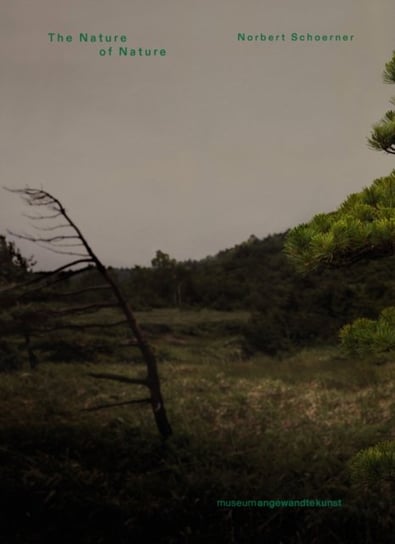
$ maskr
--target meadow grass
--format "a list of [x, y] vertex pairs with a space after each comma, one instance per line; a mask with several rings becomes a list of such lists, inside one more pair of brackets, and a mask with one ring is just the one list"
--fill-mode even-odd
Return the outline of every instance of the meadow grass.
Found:
[[[183, 333], [184, 318], [174, 311], [172, 329], [156, 339], [163, 393], [174, 434], [166, 443], [159, 439], [149, 407], [137, 405], [87, 412], [93, 406], [147, 396], [142, 387], [92, 378], [91, 372], [110, 372], [133, 377], [144, 376], [144, 366], [136, 361], [131, 363], [42, 364], [35, 372], [23, 370], [0, 376], [0, 474], [2, 483], [0, 536], [5, 543], [55, 542], [114, 543], [146, 542], [171, 543], [223, 542], [228, 543], [388, 543], [392, 537], [393, 483], [385, 482], [354, 487], [349, 466], [356, 453], [381, 441], [394, 439], [395, 364], [376, 366], [364, 361], [342, 359], [334, 348], [311, 349], [280, 359], [258, 356], [245, 360], [239, 348], [238, 336], [217, 336], [197, 327], [199, 334]], [[217, 499], [305, 499], [342, 499], [342, 508], [218, 508]], [[146, 320], [158, 324], [172, 312], [147, 312]], [[190, 315], [188, 326], [201, 323], [200, 317]]]

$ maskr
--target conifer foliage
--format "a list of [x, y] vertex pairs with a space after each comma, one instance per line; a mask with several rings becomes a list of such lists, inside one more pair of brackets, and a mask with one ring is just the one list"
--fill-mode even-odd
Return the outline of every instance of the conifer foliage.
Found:
[[[347, 265], [363, 258], [382, 257], [394, 254], [395, 238], [395, 169], [389, 176], [376, 179], [371, 186], [364, 189], [360, 192], [350, 195], [336, 211], [328, 214], [318, 214], [308, 223], [300, 225], [289, 232], [285, 246], [286, 253], [300, 269], [313, 269], [323, 265]], [[368, 143], [373, 149], [385, 151], [390, 154], [395, 154], [395, 111], [388, 111], [380, 122], [375, 125]], [[383, 77], [386, 83], [395, 83], [395, 51], [392, 58], [385, 66]], [[391, 102], [395, 105], [395, 97]]]
[[[368, 141], [371, 147], [376, 150], [381, 150], [391, 154], [395, 154], [395, 111], [391, 110], [387, 112], [378, 124], [374, 125], [371, 136]], [[395, 83], [395, 51], [392, 58], [386, 65], [383, 76], [384, 82], [391, 84]], [[395, 96], [390, 102], [395, 106]]]
[[[395, 252], [395, 169], [390, 175], [377, 179], [368, 187], [357, 193], [350, 195], [336, 211], [328, 214], [318, 214], [308, 223], [300, 225], [289, 232], [285, 244], [285, 251], [300, 270], [317, 269], [323, 265], [336, 266], [349, 265], [360, 260], [393, 256]], [[349, 355], [356, 355], [374, 357], [392, 352], [395, 348], [394, 319], [394, 308], [387, 308], [376, 321], [362, 317], [341, 329], [340, 337], [343, 348]], [[373, 129], [369, 143], [372, 148], [395, 155], [395, 111], [390, 111]], [[392, 58], [385, 66], [384, 81], [388, 83], [395, 83], [395, 52]]]
[[363, 258], [381, 257], [393, 255], [395, 246], [395, 170], [388, 176], [375, 180], [372, 185], [357, 193], [351, 194], [335, 212], [317, 215], [308, 223], [300, 225], [290, 231], [285, 244], [285, 250], [288, 255], [300, 269], [314, 269], [324, 265], [338, 266], [351, 264]]

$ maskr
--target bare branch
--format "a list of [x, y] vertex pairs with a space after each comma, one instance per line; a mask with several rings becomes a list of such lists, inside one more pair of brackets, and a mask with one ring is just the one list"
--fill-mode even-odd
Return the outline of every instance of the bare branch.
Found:
[[40, 335], [44, 335], [50, 332], [55, 332], [59, 330], [76, 330], [80, 331], [81, 329], [98, 328], [103, 328], [116, 327], [124, 325], [128, 325], [126, 320], [110, 323], [93, 323], [83, 324], [85, 323], [77, 324], [62, 324], [49, 328], [35, 329], [31, 329], [30, 333]]
[[[55, 291], [51, 292], [47, 292], [47, 294], [52, 296], [55, 297], [62, 297], [60, 298], [71, 296], [76, 296], [89, 292], [100, 290], [107, 290], [111, 289], [111, 287], [107, 285], [100, 285], [102, 286], [89, 287], [76, 291], [69, 291], [64, 293], [60, 293]], [[53, 284], [51, 284], [47, 287], [49, 287]], [[21, 296], [25, 296], [25, 292], [24, 294]], [[52, 282], [55, 283], [57, 282]]]
[[[91, 265], [75, 270], [67, 270], [63, 272], [62, 271], [62, 276], [48, 283], [48, 287], [55, 284], [66, 280], [76, 275], [86, 272], [91, 271], [91, 272], [96, 271], [96, 268]], [[92, 262], [91, 259], [87, 259], [87, 262]]]
[[60, 212], [56, 213], [57, 214], [46, 216], [33, 216], [26, 214], [21, 214], [25, 217], [32, 220], [39, 220], [54, 219], [62, 215]]
[[[58, 250], [51, 247], [48, 247], [44, 245], [37, 242], [36, 243], [37, 247], [44, 249], [53, 253], [64, 255], [72, 256], [85, 257], [87, 256], [87, 253], [81, 253]], [[62, 247], [64, 246], [60, 246], [56, 245], [55, 247]], [[77, 245], [81, 246], [81, 243]]]
[[47, 207], [50, 211], [54, 211], [55, 212], [59, 211], [57, 206], [51, 203], [52, 202], [46, 201], [40, 202], [32, 201], [28, 198], [26, 198], [22, 197], [25, 202], [30, 206], [38, 207], [39, 206], [43, 206]]
[[87, 408], [82, 409], [82, 411], [94, 411], [113, 407], [133, 404], [144, 403], [151, 403], [151, 399], [149, 398], [145, 398], [143, 399], [135, 399], [128, 401], [98, 405], [93, 407]]
[[12, 231], [7, 230], [8, 234], [9, 234], [20, 239], [23, 239], [28, 241], [35, 242], [53, 243], [59, 240], [59, 241], [69, 239], [79, 239], [79, 237], [75, 235], [62, 235], [56, 236], [49, 238], [40, 238], [25, 234], [22, 234], [16, 233]]
[[[61, 276], [56, 279], [52, 279], [45, 284], [33, 289], [26, 291], [19, 296], [22, 297], [26, 297], [35, 293], [39, 290], [42, 291], [50, 288], [58, 283], [68, 280], [70, 278], [83, 272], [95, 270], [95, 269], [89, 266], [80, 269], [63, 272]], [[68, 293], [47, 292], [48, 295], [57, 296], [67, 296]], [[19, 286], [15, 286], [11, 289], [15, 289]], [[86, 288], [93, 290], [95, 288]], [[45, 280], [44, 276], [41, 280]], [[22, 288], [25, 284], [21, 285]], [[108, 289], [112, 289], [109, 286]], [[1, 296], [2, 291], [0, 291]], [[72, 292], [69, 293], [72, 294]]]
[[127, 340], [123, 342], [120, 342], [119, 345], [121, 347], [136, 347], [140, 348], [140, 344], [136, 341], [134, 341], [130, 339]]
[[[58, 268], [53, 271], [45, 272], [39, 272], [43, 275], [37, 278], [37, 277], [29, 281], [22, 284], [17, 284], [11, 287], [4, 289], [0, 290], [0, 293], [7, 292], [16, 289], [20, 289], [41, 281], [49, 277], [57, 274], [63, 270], [65, 270], [70, 267], [85, 262], [92, 262], [91, 257], [86, 259], [80, 259], [67, 264], [62, 266]], [[89, 267], [84, 268], [74, 272], [77, 273], [89, 269]]]
[[62, 247], [80, 247], [83, 245], [79, 242], [77, 243], [73, 243], [69, 244], [65, 243], [65, 244], [60, 243], [56, 243], [55, 247], [57, 248]]
[[89, 373], [88, 375], [95, 378], [102, 379], [107, 379], [117, 381], [124, 383], [134, 384], [148, 386], [148, 382], [147, 379], [130, 378], [126, 376], [121, 376], [116, 374], [108, 373]]
[[[64, 207], [59, 200], [46, 191], [39, 189], [26, 188], [24, 189], [12, 189], [6, 188], [8, 191], [22, 195], [22, 196], [29, 205], [39, 206], [44, 205], [63, 216], [67, 222], [74, 230], [78, 239], [80, 239], [87, 252], [98, 268], [102, 268], [103, 266], [94, 253], [81, 231], [68, 215]], [[32, 240], [33, 242], [38, 240]]]
[[119, 306], [115, 303], [98, 303], [94, 304], [76, 307], [65, 308], [58, 310], [52, 311], [50, 310], [45, 312], [46, 315], [57, 316], [68, 315], [72, 314], [85, 313], [89, 313], [89, 312], [107, 308], [113, 308]]
[[66, 224], [59, 224], [61, 225], [56, 225], [52, 227], [40, 227], [33, 225], [31, 225], [31, 227], [37, 230], [44, 231], [53, 231], [62, 228], [70, 228], [70, 225]]

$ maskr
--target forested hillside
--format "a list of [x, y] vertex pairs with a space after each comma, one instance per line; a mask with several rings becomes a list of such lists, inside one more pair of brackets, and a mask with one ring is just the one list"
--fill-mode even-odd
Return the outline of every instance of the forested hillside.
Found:
[[[161, 308], [178, 308], [182, 310], [204, 308], [224, 311], [245, 310], [251, 312], [251, 319], [241, 332], [244, 336], [246, 352], [258, 350], [272, 354], [295, 347], [300, 347], [318, 342], [337, 343], [339, 328], [359, 317], [375, 318], [385, 308], [395, 302], [394, 256], [390, 256], [379, 260], [367, 260], [356, 263], [352, 267], [326, 268], [306, 273], [298, 272], [283, 252], [286, 233], [279, 233], [262, 239], [252, 236], [245, 242], [201, 260], [179, 262], [159, 250], [149, 267], [136, 266], [131, 269], [109, 269], [111, 274], [116, 277], [135, 310], [147, 310]], [[111, 293], [101, 290], [78, 293], [86, 286], [100, 285], [100, 277], [94, 269], [83, 274], [64, 280], [56, 289], [76, 291], [77, 296], [67, 298], [70, 303], [85, 303], [110, 300]], [[4, 251], [3, 282], [22, 270], [26, 273], [27, 264], [15, 247], [2, 238], [4, 249], [9, 243], [9, 251]], [[31, 300], [51, 302], [51, 295], [44, 291], [31, 295]]]
[[317, 341], [336, 341], [339, 329], [344, 324], [360, 316], [376, 317], [380, 311], [395, 300], [394, 257], [390, 256], [378, 261], [367, 260], [358, 262], [351, 267], [329, 268], [303, 274], [295, 270], [283, 250], [286, 233], [279, 233], [262, 239], [252, 236], [245, 242], [199, 261], [178, 262], [161, 252], [156, 253], [162, 259], [153, 260], [153, 267], [114, 270], [133, 304], [139, 309], [166, 307], [203, 307], [226, 311], [243, 309], [252, 312], [252, 319], [245, 332], [250, 346], [272, 353], [294, 345], [303, 345]]

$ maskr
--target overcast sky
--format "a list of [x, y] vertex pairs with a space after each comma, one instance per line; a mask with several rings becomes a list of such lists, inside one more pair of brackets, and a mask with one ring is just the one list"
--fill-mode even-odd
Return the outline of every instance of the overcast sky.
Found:
[[[261, 237], [309, 220], [314, 214], [335, 209], [349, 193], [357, 191], [395, 168], [394, 158], [369, 150], [366, 140], [373, 124], [390, 108], [389, 101], [395, 90], [382, 82], [382, 72], [395, 47], [395, 2], [389, 0], [209, 0], [1, 0], [0, 34], [1, 106], [1, 185], [12, 187], [41, 187], [59, 197], [105, 263], [116, 267], [148, 264], [158, 248], [177, 259], [198, 259], [246, 240], [251, 233]], [[110, 44], [79, 43], [79, 33], [97, 34], [127, 35], [126, 48], [166, 49], [165, 57], [118, 56], [118, 43], [113, 43], [113, 55], [100, 56], [99, 51]], [[9, 229], [29, 231], [18, 196], [2, 191], [0, 197], [0, 232]], [[291, 42], [291, 33], [354, 35], [350, 42]], [[237, 33], [285, 35], [286, 40], [237, 42]], [[43, 268], [60, 262], [53, 254], [20, 244], [24, 251], [35, 254]], [[72, 43], [50, 43], [49, 32], [72, 35]]]

